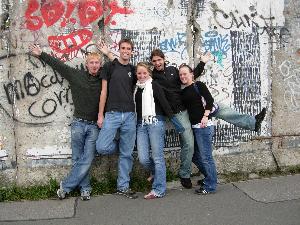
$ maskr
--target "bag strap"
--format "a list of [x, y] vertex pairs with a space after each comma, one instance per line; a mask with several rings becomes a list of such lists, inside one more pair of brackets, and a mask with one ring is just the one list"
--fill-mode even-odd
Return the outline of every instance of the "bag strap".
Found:
[[[206, 102], [203, 96], [201, 96], [198, 85], [195, 83], [197, 82], [193, 83], [194, 88], [197, 93], [201, 98], [204, 108], [206, 104]], [[219, 106], [218, 104], [214, 102], [213, 105], [212, 109], [210, 113], [211, 116], [215, 116], [219, 110]]]

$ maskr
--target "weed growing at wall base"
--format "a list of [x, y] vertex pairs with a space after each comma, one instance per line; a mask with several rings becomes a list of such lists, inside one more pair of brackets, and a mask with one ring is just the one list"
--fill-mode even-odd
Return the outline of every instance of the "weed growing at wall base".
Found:
[[[50, 199], [57, 198], [56, 191], [59, 187], [59, 182], [54, 179], [50, 179], [48, 184], [44, 185], [39, 185], [27, 187], [20, 187], [16, 185], [9, 187], [0, 187], [0, 202], [9, 201], [32, 200]], [[104, 179], [100, 181], [93, 177], [91, 179], [92, 191], [92, 195], [99, 195], [113, 193], [116, 191], [116, 187], [117, 179], [116, 174], [108, 173], [104, 175]], [[131, 175], [131, 180], [130, 185], [133, 190], [139, 192], [145, 192], [151, 190], [151, 183], [147, 181], [146, 177], [141, 175], [137, 172], [133, 172]], [[287, 167], [280, 170], [268, 170], [256, 171], [255, 173], [259, 175], [260, 178], [267, 177], [283, 175], [294, 174], [300, 174], [300, 166], [294, 166], [292, 167]], [[219, 174], [219, 178], [223, 178], [227, 182], [236, 182], [241, 180], [245, 180], [249, 179], [249, 173], [243, 172], [236, 172], [234, 173], [228, 173], [220, 175]], [[178, 180], [178, 176], [173, 172], [169, 169], [167, 169], [167, 182]], [[80, 196], [79, 189], [75, 191], [71, 192], [69, 196], [75, 197]]]
[[56, 196], [56, 191], [58, 187], [58, 183], [55, 179], [50, 179], [49, 184], [45, 185], [40, 185], [27, 187], [25, 188], [14, 185], [11, 187], [4, 187], [0, 188], [0, 202], [7, 201], [11, 201], [30, 200], [35, 200], [52, 198], [52, 197]]

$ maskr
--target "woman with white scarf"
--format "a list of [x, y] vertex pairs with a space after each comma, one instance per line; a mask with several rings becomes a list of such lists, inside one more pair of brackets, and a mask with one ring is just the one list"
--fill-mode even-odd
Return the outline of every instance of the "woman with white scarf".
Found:
[[165, 125], [165, 116], [168, 116], [173, 124], [177, 132], [183, 132], [184, 130], [180, 123], [173, 115], [172, 110], [165, 96], [163, 89], [156, 82], [152, 80], [150, 67], [145, 63], [138, 63], [136, 68], [137, 82], [134, 92], [134, 98], [136, 107], [137, 119], [137, 147], [139, 160], [145, 169], [149, 170], [153, 178], [152, 189], [148, 194], [143, 197], [146, 199], [153, 199], [163, 197], [166, 191], [166, 168], [163, 149], [164, 147]]

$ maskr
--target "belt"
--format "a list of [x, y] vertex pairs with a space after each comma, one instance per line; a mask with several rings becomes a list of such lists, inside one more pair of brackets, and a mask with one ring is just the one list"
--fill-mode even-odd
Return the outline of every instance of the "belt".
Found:
[[80, 118], [75, 117], [74, 120], [80, 122], [84, 122], [90, 124], [97, 124], [97, 121], [88, 120]]

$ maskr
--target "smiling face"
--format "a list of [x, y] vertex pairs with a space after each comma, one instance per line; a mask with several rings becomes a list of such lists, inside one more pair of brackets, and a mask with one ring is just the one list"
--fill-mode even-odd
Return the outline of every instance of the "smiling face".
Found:
[[193, 74], [190, 68], [186, 66], [182, 66], [181, 68], [180, 66], [179, 72], [179, 76], [182, 83], [182, 84], [187, 85], [189, 85], [193, 83]]
[[144, 83], [151, 77], [150, 70], [147, 66], [142, 64], [138, 64], [137, 67], [136, 73], [137, 77], [137, 79], [140, 83]]
[[152, 63], [155, 69], [159, 71], [163, 71], [164, 70], [165, 60], [165, 59], [159, 56], [153, 56], [151, 60]]
[[123, 62], [127, 62], [129, 61], [132, 54], [133, 48], [132, 50], [132, 45], [130, 43], [124, 42], [120, 44], [119, 50], [120, 56], [120, 60]]
[[100, 57], [99, 55], [95, 53], [95, 54], [88, 55], [87, 59], [86, 60], [86, 67], [88, 71], [91, 75], [96, 76], [101, 66], [101, 62]]

